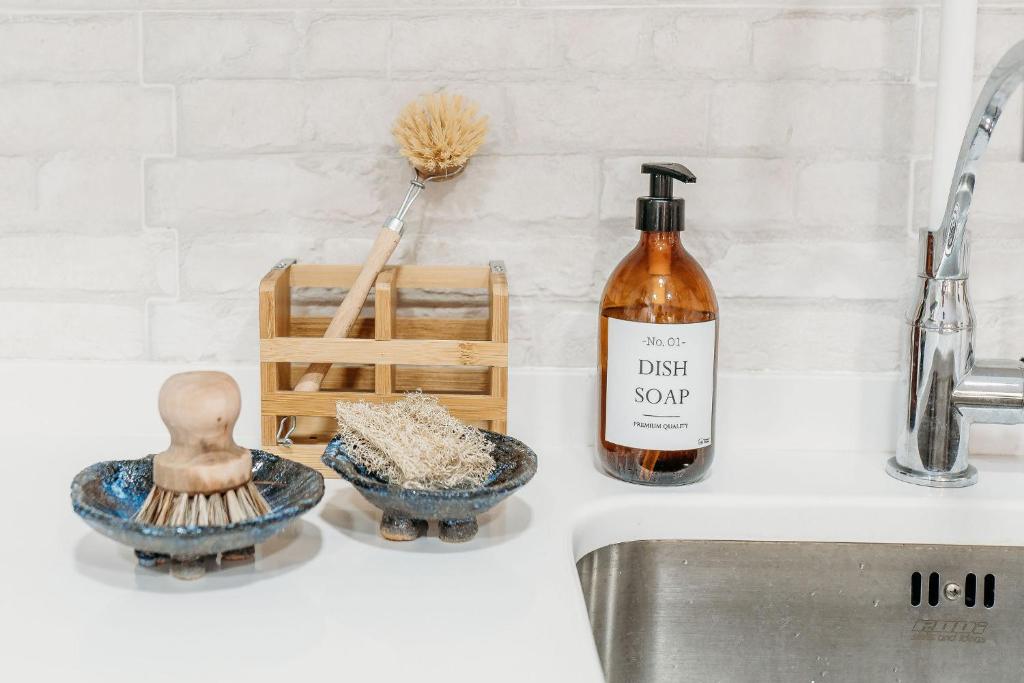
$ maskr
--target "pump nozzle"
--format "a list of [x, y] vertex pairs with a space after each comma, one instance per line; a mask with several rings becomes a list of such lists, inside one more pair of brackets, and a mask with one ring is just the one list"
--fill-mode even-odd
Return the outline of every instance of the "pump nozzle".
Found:
[[650, 198], [673, 198], [672, 179], [685, 183], [696, 183], [696, 177], [686, 166], [676, 163], [644, 163], [641, 167], [642, 174], [650, 174]]
[[641, 167], [642, 174], [650, 174], [650, 196], [637, 198], [636, 227], [639, 230], [660, 232], [684, 230], [684, 199], [673, 199], [673, 180], [688, 183], [696, 182], [696, 176], [684, 165], [676, 163], [644, 163]]

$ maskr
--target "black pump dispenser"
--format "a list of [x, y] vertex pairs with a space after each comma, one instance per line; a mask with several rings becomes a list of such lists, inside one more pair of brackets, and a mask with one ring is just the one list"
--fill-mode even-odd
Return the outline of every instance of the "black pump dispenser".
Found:
[[691, 171], [682, 164], [674, 163], [644, 163], [641, 167], [642, 174], [650, 174], [650, 196], [638, 198], [636, 208], [636, 229], [644, 231], [659, 232], [680, 231], [684, 230], [684, 198], [673, 198], [673, 179], [687, 184], [696, 182], [696, 178]]

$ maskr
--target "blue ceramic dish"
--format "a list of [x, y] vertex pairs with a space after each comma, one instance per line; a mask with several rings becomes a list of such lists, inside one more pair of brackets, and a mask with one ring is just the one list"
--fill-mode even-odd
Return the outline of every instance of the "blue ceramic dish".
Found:
[[351, 457], [348, 444], [337, 435], [329, 442], [321, 461], [352, 484], [371, 503], [384, 512], [379, 531], [384, 538], [399, 541], [412, 540], [426, 533], [427, 520], [438, 520], [440, 540], [451, 542], [469, 541], [478, 531], [476, 517], [494, 506], [528, 482], [535, 474], [537, 467], [537, 456], [529, 447], [514, 438], [485, 430], [481, 430], [493, 445], [492, 456], [495, 461], [495, 467], [486, 483], [479, 488], [434, 490], [410, 489], [391, 485], [369, 472]]
[[323, 476], [307, 466], [253, 449], [253, 480], [271, 508], [271, 513], [244, 522], [218, 526], [167, 527], [144, 524], [133, 519], [152, 486], [152, 455], [142, 459], [101, 462], [82, 470], [71, 483], [71, 498], [74, 511], [99, 533], [134, 548], [141, 565], [150, 566], [168, 558], [172, 561], [172, 573], [183, 578], [193, 578], [202, 575], [206, 558], [223, 553], [223, 559], [242, 559], [252, 556], [255, 544], [265, 541], [285, 529], [291, 520], [316, 505], [324, 494]]

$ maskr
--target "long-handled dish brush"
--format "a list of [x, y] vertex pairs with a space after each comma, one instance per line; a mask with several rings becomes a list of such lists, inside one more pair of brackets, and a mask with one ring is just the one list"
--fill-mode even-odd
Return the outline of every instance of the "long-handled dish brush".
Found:
[[250, 452], [233, 441], [233, 430], [240, 412], [240, 392], [233, 378], [222, 372], [188, 372], [171, 376], [162, 386], [159, 396], [159, 412], [172, 437], [169, 448], [155, 456], [153, 464], [153, 488], [135, 516], [136, 520], [149, 524], [165, 526], [213, 526], [239, 522], [269, 513], [270, 507], [252, 481], [252, 457]]
[[[392, 132], [403, 154], [412, 165], [415, 173], [401, 206], [396, 214], [387, 220], [381, 229], [361, 270], [324, 334], [324, 338], [338, 338], [347, 336], [365, 302], [373, 283], [397, 246], [403, 233], [405, 216], [427, 183], [452, 179], [464, 171], [471, 157], [485, 141], [488, 119], [479, 115], [477, 106], [461, 96], [438, 93], [421, 97], [406, 106], [395, 123]], [[330, 367], [331, 363], [312, 363], [295, 386], [295, 391], [318, 391]]]

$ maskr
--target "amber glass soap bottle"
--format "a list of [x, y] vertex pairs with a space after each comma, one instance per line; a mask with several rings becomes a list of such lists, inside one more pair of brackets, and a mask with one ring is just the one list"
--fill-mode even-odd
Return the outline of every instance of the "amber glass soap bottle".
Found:
[[647, 485], [682, 485], [700, 480], [706, 473], [713, 459], [717, 354], [717, 302], [711, 283], [699, 264], [684, 248], [680, 238], [684, 227], [684, 199], [673, 197], [673, 179], [690, 184], [697, 179], [684, 165], [647, 163], [641, 166], [642, 173], [650, 175], [650, 193], [637, 200], [636, 228], [640, 233], [639, 243], [618, 265], [607, 282], [600, 304], [599, 343], [600, 416], [597, 454], [607, 472], [622, 480]]

